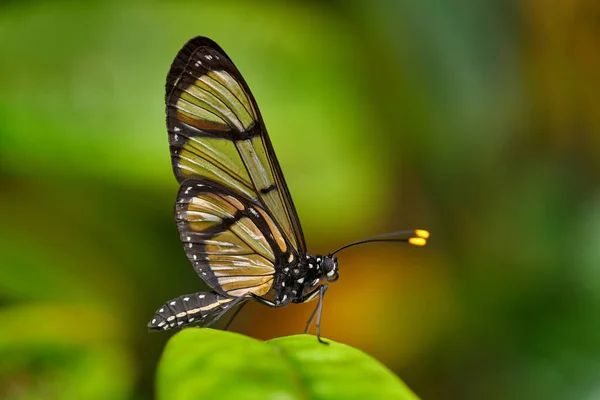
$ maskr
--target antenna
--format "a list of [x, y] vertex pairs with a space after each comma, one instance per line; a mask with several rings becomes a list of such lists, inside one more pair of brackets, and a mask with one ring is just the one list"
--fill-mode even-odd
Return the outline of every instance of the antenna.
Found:
[[342, 246], [329, 255], [333, 255], [338, 252], [349, 247], [370, 242], [406, 242], [415, 246], [424, 246], [430, 236], [429, 231], [418, 229], [416, 230], [411, 230], [399, 231], [377, 235]]

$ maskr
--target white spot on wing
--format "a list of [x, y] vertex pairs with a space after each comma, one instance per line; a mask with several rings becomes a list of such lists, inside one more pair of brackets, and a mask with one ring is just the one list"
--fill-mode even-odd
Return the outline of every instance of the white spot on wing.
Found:
[[151, 324], [155, 324], [156, 323], [156, 319], [152, 319]]
[[177, 302], [174, 301], [170, 302], [170, 305], [175, 305], [176, 303]]
[[189, 297], [185, 297], [183, 300], [187, 302], [188, 300], [189, 302]]
[[301, 278], [296, 281], [299, 283], [303, 283], [304, 282], [304, 278]]

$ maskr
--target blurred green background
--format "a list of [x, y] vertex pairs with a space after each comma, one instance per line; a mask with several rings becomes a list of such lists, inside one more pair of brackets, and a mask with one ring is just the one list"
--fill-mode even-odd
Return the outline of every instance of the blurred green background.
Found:
[[[169, 333], [148, 334], [145, 325], [158, 306], [172, 297], [205, 289], [189, 264], [179, 242], [172, 211], [177, 188], [170, 166], [163, 104], [165, 75], [175, 54], [191, 36], [205, 35], [220, 43], [241, 70], [258, 101], [300, 215], [311, 253], [325, 253], [360, 237], [405, 228], [425, 228], [433, 233], [425, 249], [393, 244], [367, 245], [340, 253], [341, 278], [327, 293], [322, 329], [325, 336], [363, 349], [388, 365], [423, 399], [600, 399], [600, 4], [593, 0], [470, 1], [466, 0], [281, 2], [129, 1], [116, 2], [17, 1], [0, 4], [0, 274], [0, 399], [151, 399], [155, 365]], [[252, 303], [236, 320], [231, 329], [264, 339], [301, 332], [314, 304], [275, 309]]]

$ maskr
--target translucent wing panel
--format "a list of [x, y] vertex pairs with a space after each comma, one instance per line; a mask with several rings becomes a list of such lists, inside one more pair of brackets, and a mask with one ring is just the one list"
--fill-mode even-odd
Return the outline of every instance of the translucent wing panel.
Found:
[[280, 238], [287, 242], [286, 247], [296, 255], [305, 252], [304, 240], [296, 212], [255, 101], [239, 72], [224, 52], [213, 42], [205, 38], [195, 38], [186, 44], [176, 57], [167, 78], [166, 92], [167, 120], [173, 167], [177, 179], [181, 182], [187, 179], [207, 179], [217, 183], [259, 205], [272, 217], [271, 222], [279, 228]]
[[190, 180], [183, 181], [178, 197], [176, 208], [177, 225], [184, 248], [197, 273], [217, 292], [224, 295], [238, 297], [251, 293], [262, 296], [271, 290], [276, 265], [281, 265], [291, 257], [281, 232], [265, 210], [223, 186], [207, 180]]
[[214, 138], [205, 138], [201, 140], [195, 136], [186, 140], [183, 135], [175, 135], [174, 139], [178, 141], [185, 140], [184, 144], [172, 151], [173, 163], [176, 169], [176, 174], [182, 179], [197, 177], [204, 177], [223, 184], [252, 199], [257, 200], [256, 193], [249, 176], [237, 153], [237, 149], [232, 141]]
[[212, 129], [220, 131], [229, 131], [234, 130], [240, 133], [247, 131], [255, 123], [256, 115], [243, 90], [237, 81], [225, 71], [207, 71], [199, 66], [194, 70], [190, 70], [190, 75], [184, 76], [178, 81], [174, 92], [176, 99], [174, 106], [178, 117], [185, 120], [188, 124], [199, 129]]

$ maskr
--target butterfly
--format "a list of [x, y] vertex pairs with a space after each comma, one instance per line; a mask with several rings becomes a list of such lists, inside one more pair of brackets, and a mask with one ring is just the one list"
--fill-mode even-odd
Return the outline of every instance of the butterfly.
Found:
[[401, 231], [373, 237], [349, 244], [327, 255], [312, 255], [307, 252], [301, 225], [258, 107], [248, 86], [227, 54], [213, 40], [197, 36], [186, 43], [173, 60], [166, 82], [166, 120], [173, 171], [180, 185], [175, 207], [176, 223], [186, 255], [197, 273], [212, 290], [179, 296], [160, 307], [148, 324], [149, 330], [165, 330], [192, 325], [211, 326], [229, 310], [240, 305], [227, 325], [250, 299], [272, 307], [282, 307], [292, 303], [304, 303], [318, 298], [318, 302], [306, 326], [307, 333], [316, 315], [316, 332], [320, 342], [320, 323], [324, 296], [330, 284], [339, 278], [337, 252], [350, 246], [373, 241], [401, 241], [420, 246], [424, 245], [430, 234], [424, 230]]

